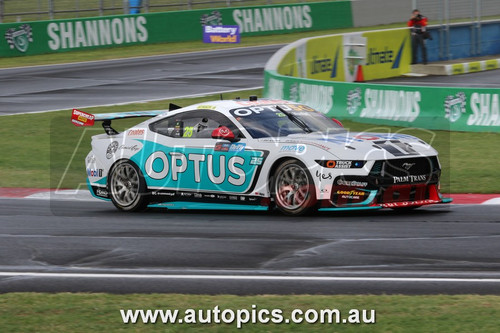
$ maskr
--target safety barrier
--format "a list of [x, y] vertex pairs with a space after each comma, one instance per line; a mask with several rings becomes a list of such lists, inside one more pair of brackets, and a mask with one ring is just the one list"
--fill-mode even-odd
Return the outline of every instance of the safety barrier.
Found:
[[352, 27], [351, 1], [336, 1], [334, 2], [304, 3], [289, 5], [278, 5], [247, 7], [240, 7], [172, 12], [132, 15], [112, 16], [79, 19], [0, 24], [0, 36], [4, 36], [0, 43], [0, 57], [6, 57], [70, 51], [140, 44], [202, 40], [202, 25], [239, 25], [242, 37], [297, 32]]
[[499, 97], [500, 93], [498, 89], [449, 87], [423, 87], [323, 81], [291, 77], [278, 74], [275, 70], [265, 69], [265, 85], [264, 89], [266, 97], [296, 101], [312, 106], [331, 117], [375, 124], [415, 127], [430, 129], [477, 132], [500, 132], [500, 110]]

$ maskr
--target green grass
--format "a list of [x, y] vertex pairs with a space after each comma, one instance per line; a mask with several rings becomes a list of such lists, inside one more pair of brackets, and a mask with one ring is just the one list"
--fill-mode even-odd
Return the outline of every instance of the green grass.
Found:
[[[90, 136], [104, 132], [98, 124], [95, 128], [82, 128], [73, 126], [70, 121], [70, 110], [54, 112], [24, 115], [3, 116], [0, 132], [3, 141], [2, 158], [0, 162], [0, 187], [72, 188], [85, 187], [85, 172], [84, 159], [90, 148]], [[443, 192], [462, 193], [499, 193], [500, 166], [500, 154], [491, 152], [500, 150], [500, 135], [493, 133], [475, 133], [436, 131], [364, 124], [346, 121], [344, 125], [354, 131], [397, 132], [415, 135], [432, 144], [439, 152], [443, 168], [442, 185]], [[172, 102], [184, 106], [200, 102], [219, 99], [219, 96], [212, 96], [115, 106], [91, 108], [84, 110], [93, 113], [164, 109], [168, 108], [168, 103]], [[250, 95], [261, 96], [262, 90], [247, 91], [224, 94], [224, 99], [231, 99], [240, 96], [244, 98]], [[135, 124], [139, 120], [128, 119], [113, 122], [115, 128], [122, 130]]]
[[181, 315], [185, 309], [212, 310], [216, 305], [222, 310], [252, 309], [252, 305], [256, 305], [256, 309], [282, 309], [286, 319], [294, 308], [304, 310], [339, 309], [344, 317], [350, 309], [374, 309], [376, 313], [376, 324], [288, 324], [245, 324], [241, 331], [246, 332], [403, 332], [498, 332], [498, 320], [500, 313], [500, 297], [471, 295], [455, 296], [386, 296], [345, 296], [299, 295], [281, 296], [269, 295], [253, 296], [152, 294], [148, 295], [66, 294], [11, 293], [0, 296], [0, 324], [3, 333], [10, 332], [106, 332], [126, 331], [143, 332], [152, 330], [174, 332], [233, 332], [238, 331], [235, 324], [178, 324], [172, 325], [154, 324], [122, 324], [120, 309], [152, 309], [170, 310], [178, 309]]

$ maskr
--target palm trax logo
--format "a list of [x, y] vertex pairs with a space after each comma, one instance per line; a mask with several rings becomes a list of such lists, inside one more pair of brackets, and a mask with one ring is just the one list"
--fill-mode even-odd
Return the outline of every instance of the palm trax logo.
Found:
[[458, 92], [455, 96], [451, 95], [447, 96], [444, 103], [445, 111], [445, 118], [449, 120], [452, 123], [456, 122], [466, 111], [466, 97], [464, 92]]
[[19, 52], [25, 53], [28, 49], [29, 43], [33, 41], [32, 34], [32, 30], [31, 26], [27, 24], [22, 24], [18, 29], [14, 28], [11, 28], [6, 31], [5, 36], [6, 40], [9, 45], [10, 49], [16, 48]]

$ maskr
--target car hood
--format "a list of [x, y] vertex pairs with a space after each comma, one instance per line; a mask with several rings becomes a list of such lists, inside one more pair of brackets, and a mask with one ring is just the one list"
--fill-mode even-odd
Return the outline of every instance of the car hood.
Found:
[[262, 139], [259, 141], [269, 142], [271, 141], [276, 144], [291, 145], [289, 144], [304, 145], [307, 147], [315, 147], [331, 154], [338, 159], [361, 160], [381, 160], [421, 156], [430, 156], [437, 155], [437, 152], [428, 144], [419, 138], [405, 134], [394, 133], [344, 132], [340, 132], [327, 135], [320, 133], [301, 134], [291, 135], [282, 138]]

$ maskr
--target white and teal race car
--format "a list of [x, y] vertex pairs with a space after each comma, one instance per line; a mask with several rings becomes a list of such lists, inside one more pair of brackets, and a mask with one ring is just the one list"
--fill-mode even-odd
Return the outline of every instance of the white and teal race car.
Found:
[[[340, 123], [305, 105], [282, 100], [258, 99], [252, 96], [249, 100], [215, 101], [181, 107], [171, 105], [170, 110], [91, 115], [74, 109], [72, 123], [81, 126], [93, 125], [94, 121], [102, 121], [106, 133], [92, 137], [92, 149], [86, 158], [86, 165], [89, 189], [95, 197], [112, 201], [117, 208], [124, 211], [136, 211], [151, 207], [162, 207], [173, 209], [267, 210], [273, 207], [288, 215], [300, 215], [315, 209], [333, 211], [389, 208], [404, 209], [452, 201], [441, 196], [439, 184], [441, 169], [436, 150], [420, 139], [406, 134], [350, 133]], [[154, 117], [120, 133], [111, 128], [111, 120], [131, 117]]]

